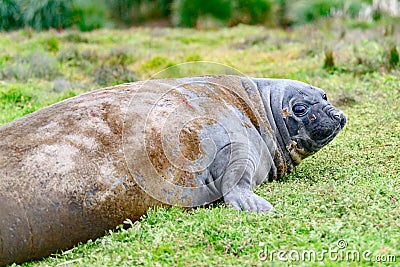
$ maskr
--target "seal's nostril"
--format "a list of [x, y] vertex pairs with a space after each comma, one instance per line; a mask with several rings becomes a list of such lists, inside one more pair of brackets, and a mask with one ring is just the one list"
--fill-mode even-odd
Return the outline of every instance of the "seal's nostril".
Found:
[[341, 114], [339, 113], [334, 113], [333, 115], [334, 119], [339, 120], [341, 120]]

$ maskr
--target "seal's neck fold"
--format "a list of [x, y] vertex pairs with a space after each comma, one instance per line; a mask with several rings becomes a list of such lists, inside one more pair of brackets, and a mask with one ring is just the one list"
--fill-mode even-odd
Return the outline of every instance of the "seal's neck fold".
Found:
[[297, 144], [290, 136], [289, 131], [284, 120], [289, 116], [288, 109], [289, 101], [285, 98], [284, 89], [285, 83], [281, 81], [279, 82], [273, 79], [255, 79], [257, 86], [262, 98], [265, 108], [270, 126], [271, 126], [272, 134], [276, 141], [279, 153], [275, 153], [275, 164], [281, 174], [278, 173], [278, 176], [288, 173], [292, 170], [294, 166], [298, 165], [304, 157], [304, 153], [298, 148]]

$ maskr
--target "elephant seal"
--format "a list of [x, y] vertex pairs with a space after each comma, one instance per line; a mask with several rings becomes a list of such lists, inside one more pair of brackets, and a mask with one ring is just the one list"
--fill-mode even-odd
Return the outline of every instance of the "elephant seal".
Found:
[[99, 237], [108, 229], [113, 229], [126, 219], [137, 220], [151, 207], [177, 205], [185, 207], [201, 206], [221, 198], [238, 209], [266, 212], [273, 208], [270, 203], [252, 192], [253, 187], [267, 181], [278, 179], [290, 171], [306, 157], [314, 153], [331, 141], [346, 124], [346, 116], [329, 103], [324, 92], [320, 89], [298, 81], [277, 79], [255, 79], [236, 76], [222, 75], [173, 79], [153, 80], [120, 85], [77, 96], [39, 110], [0, 127], [0, 265], [40, 258], [87, 240]]

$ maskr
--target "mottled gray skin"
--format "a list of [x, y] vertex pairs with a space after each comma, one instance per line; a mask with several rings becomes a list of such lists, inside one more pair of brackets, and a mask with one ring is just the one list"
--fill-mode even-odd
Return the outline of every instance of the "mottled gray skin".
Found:
[[253, 193], [253, 187], [267, 181], [280, 178], [306, 157], [314, 153], [333, 139], [346, 123], [344, 114], [330, 105], [322, 90], [297, 81], [270, 79], [250, 79], [234, 76], [208, 76], [133, 83], [104, 89], [72, 98], [35, 112], [0, 127], [0, 266], [10, 263], [37, 259], [87, 240], [96, 238], [120, 224], [126, 219], [137, 220], [151, 207], [177, 205], [188, 207], [200, 206], [221, 199], [238, 209], [266, 212], [273, 208], [270, 203]]

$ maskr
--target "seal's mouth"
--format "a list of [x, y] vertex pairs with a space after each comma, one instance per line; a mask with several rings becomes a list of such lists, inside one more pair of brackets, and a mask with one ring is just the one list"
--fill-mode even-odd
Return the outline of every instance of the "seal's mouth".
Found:
[[310, 155], [318, 151], [332, 141], [339, 133], [345, 126], [347, 122], [346, 116], [340, 111], [330, 105], [327, 106], [322, 109], [327, 109], [328, 112], [324, 112], [327, 116], [324, 121], [320, 121], [316, 127], [309, 131], [304, 127], [304, 125], [300, 127], [301, 134], [294, 136], [291, 139], [297, 143], [299, 148], [303, 149], [306, 153]]
[[321, 148], [331, 142], [343, 128], [345, 126], [341, 124], [339, 124], [336, 128], [332, 133], [332, 134], [327, 137], [318, 144], [319, 146], [319, 148]]
[[337, 125], [331, 133], [325, 138], [317, 142], [319, 147], [320, 148], [321, 148], [326, 145], [334, 139], [337, 135], [345, 126], [347, 122], [347, 119], [343, 112], [340, 111], [330, 106], [330, 110], [325, 113], [330, 117], [335, 121], [336, 121]]

